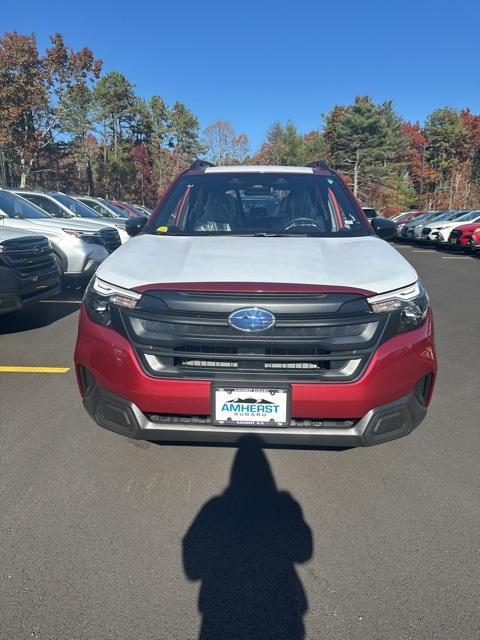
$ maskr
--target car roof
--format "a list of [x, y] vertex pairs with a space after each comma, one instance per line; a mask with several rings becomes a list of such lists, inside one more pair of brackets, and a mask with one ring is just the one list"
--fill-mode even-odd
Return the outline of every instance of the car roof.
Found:
[[280, 165], [234, 165], [232, 166], [218, 166], [205, 168], [204, 172], [209, 174], [212, 173], [279, 173], [302, 174], [310, 174], [314, 173], [313, 167], [286, 166]]

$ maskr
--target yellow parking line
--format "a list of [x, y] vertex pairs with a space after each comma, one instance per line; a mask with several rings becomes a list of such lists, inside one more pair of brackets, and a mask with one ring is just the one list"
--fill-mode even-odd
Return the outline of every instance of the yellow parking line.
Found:
[[71, 369], [68, 367], [45, 367], [23, 366], [0, 366], [0, 372], [9, 373], [46, 373], [59, 374], [66, 373]]

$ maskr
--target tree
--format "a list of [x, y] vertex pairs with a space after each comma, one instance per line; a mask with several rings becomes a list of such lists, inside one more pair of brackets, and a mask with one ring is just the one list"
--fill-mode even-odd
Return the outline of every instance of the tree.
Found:
[[293, 166], [304, 165], [308, 162], [320, 159], [323, 154], [323, 135], [319, 132], [311, 132], [306, 135], [300, 133], [292, 121], [288, 121], [284, 126], [276, 121], [267, 132], [266, 141], [252, 158], [252, 162], [270, 165], [272, 164]]
[[103, 122], [104, 128], [104, 137], [106, 141], [109, 132], [113, 147], [114, 156], [117, 157], [118, 153], [118, 145], [119, 137], [121, 137], [124, 129], [131, 125], [135, 101], [134, 87], [123, 74], [113, 70], [101, 78], [96, 85], [93, 91], [93, 97], [98, 119]]
[[387, 145], [389, 138], [388, 124], [380, 108], [375, 105], [369, 97], [357, 97], [353, 105], [347, 107], [334, 123], [334, 131], [330, 130], [331, 121], [328, 115], [326, 119], [326, 129], [330, 143], [330, 154], [336, 167], [352, 175], [354, 196], [357, 196], [369, 178], [379, 180], [381, 174], [380, 167], [386, 164]]
[[25, 36], [11, 31], [0, 38], [0, 144], [7, 150], [11, 163], [19, 165], [20, 186], [25, 186], [27, 179], [40, 155], [47, 147], [54, 145], [54, 134], [61, 129], [61, 121], [66, 118], [69, 111], [72, 118], [78, 101], [69, 107], [69, 101], [75, 93], [79, 94], [100, 74], [101, 62], [95, 59], [89, 48], [84, 48], [77, 52], [66, 46], [61, 35], [57, 34], [51, 37], [52, 46], [48, 48], [42, 57], [39, 53], [34, 35]]
[[437, 179], [435, 185], [435, 192], [440, 203], [451, 208], [457, 198], [462, 175], [461, 166], [468, 157], [468, 135], [458, 111], [449, 107], [436, 110], [429, 115], [425, 124], [424, 133], [429, 140], [426, 156], [430, 164], [437, 171]]
[[189, 160], [195, 158], [198, 154], [203, 153], [204, 148], [199, 139], [199, 120], [183, 103], [176, 101], [170, 111], [169, 116], [170, 120], [169, 125], [169, 137], [168, 146], [176, 151], [181, 157]]
[[34, 35], [23, 36], [13, 31], [2, 36], [0, 40], [0, 144], [12, 163], [18, 160], [21, 168], [21, 183], [25, 185], [27, 173], [39, 148], [45, 142], [40, 127], [47, 121], [49, 107], [47, 82]]
[[248, 153], [248, 139], [245, 133], [238, 134], [229, 123], [223, 120], [219, 120], [206, 127], [203, 133], [203, 142], [207, 150], [208, 157], [217, 165], [227, 165], [240, 163], [244, 160]]

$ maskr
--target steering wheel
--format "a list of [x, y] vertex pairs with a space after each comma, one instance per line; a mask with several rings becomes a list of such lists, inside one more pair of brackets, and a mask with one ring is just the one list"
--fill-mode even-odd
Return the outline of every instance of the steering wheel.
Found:
[[321, 229], [321, 227], [318, 222], [311, 218], [307, 217], [300, 217], [292, 219], [288, 222], [286, 226], [281, 231], [287, 231], [292, 228], [298, 226], [304, 226], [313, 227]]

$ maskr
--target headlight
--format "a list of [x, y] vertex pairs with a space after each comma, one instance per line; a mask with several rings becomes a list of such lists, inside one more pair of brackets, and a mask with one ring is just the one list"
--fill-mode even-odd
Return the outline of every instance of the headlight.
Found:
[[70, 235], [77, 237], [79, 237], [79, 238], [84, 235], [87, 235], [86, 232], [77, 230], [78, 229], [63, 228], [63, 231]]
[[63, 231], [70, 235], [75, 237], [84, 242], [90, 244], [98, 244], [103, 245], [105, 244], [102, 238], [97, 231], [87, 231], [67, 228], [63, 228]]
[[375, 313], [383, 313], [398, 312], [399, 317], [398, 332], [400, 333], [417, 328], [422, 325], [426, 318], [430, 307], [429, 299], [426, 290], [418, 280], [416, 283], [410, 286], [387, 293], [368, 298], [368, 302]]
[[480, 228], [478, 228], [474, 230], [473, 233], [473, 234], [477, 234], [480, 233]]
[[83, 301], [87, 312], [91, 320], [104, 326], [108, 326], [111, 322], [111, 309], [112, 305], [130, 308], [134, 308], [137, 304], [141, 297], [141, 294], [109, 284], [95, 277], [91, 281], [86, 290]]

